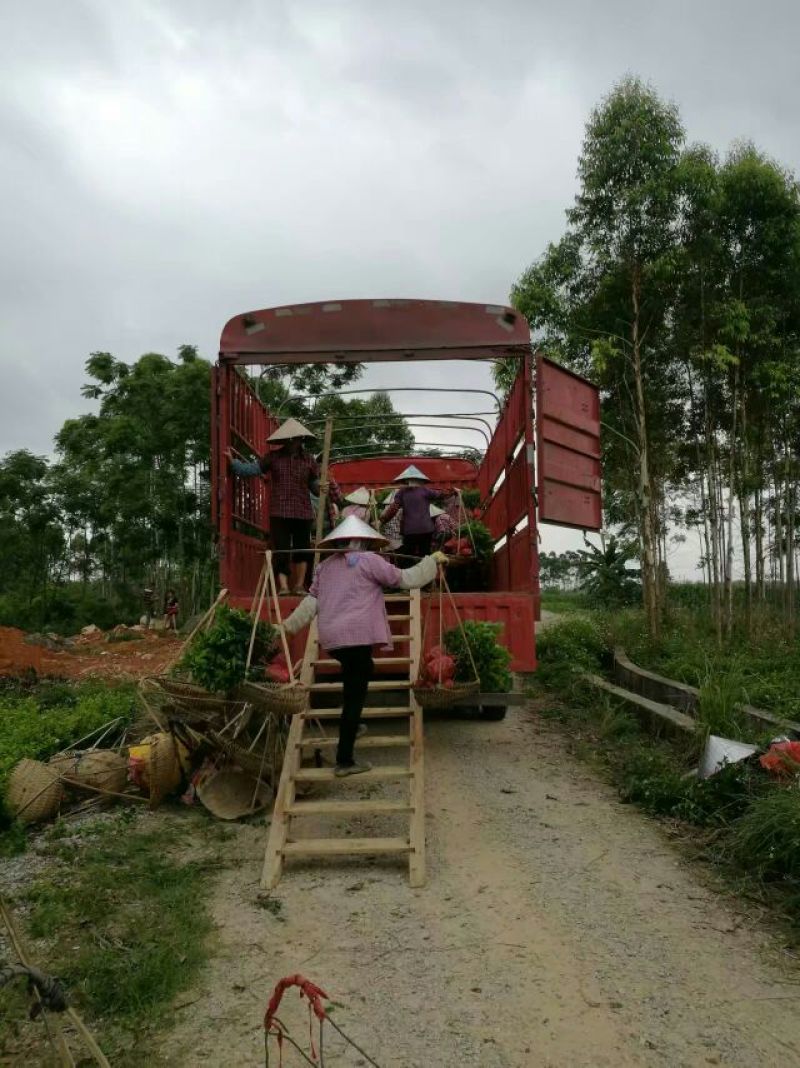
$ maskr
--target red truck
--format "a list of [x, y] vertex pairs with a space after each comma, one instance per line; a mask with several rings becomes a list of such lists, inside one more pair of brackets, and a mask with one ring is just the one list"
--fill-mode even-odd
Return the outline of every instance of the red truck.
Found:
[[[595, 386], [532, 350], [528, 323], [518, 311], [506, 306], [422, 300], [373, 299], [284, 306], [237, 315], [225, 325], [212, 382], [212, 512], [217, 531], [221, 584], [229, 589], [231, 603], [249, 608], [269, 541], [269, 481], [264, 479], [239, 478], [230, 472], [224, 456], [230, 446], [245, 454], [260, 455], [279, 420], [262, 405], [240, 368], [244, 366], [393, 361], [409, 364], [433, 360], [494, 360], [511, 356], [519, 361], [518, 373], [480, 464], [462, 458], [372, 457], [334, 463], [330, 471], [342, 489], [386, 486], [411, 462], [422, 463], [433, 483], [478, 489], [484, 509], [483, 520], [495, 541], [487, 591], [454, 594], [463, 618], [502, 623], [503, 639], [513, 656], [512, 670], [525, 672], [536, 668], [535, 622], [539, 615], [538, 524], [543, 522], [594, 531], [601, 526], [599, 396]], [[428, 645], [433, 643], [437, 629], [434, 618]]]

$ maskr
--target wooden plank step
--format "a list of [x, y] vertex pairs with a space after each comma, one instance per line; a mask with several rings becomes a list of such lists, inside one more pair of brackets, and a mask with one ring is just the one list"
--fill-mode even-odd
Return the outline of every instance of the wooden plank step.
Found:
[[[411, 657], [396, 657], [388, 656], [382, 657], [374, 658], [374, 664], [386, 666], [391, 665], [403, 666], [412, 664]], [[321, 659], [313, 661], [316, 667], [340, 667], [339, 661], [332, 659]]]
[[[408, 680], [374, 680], [369, 683], [369, 691], [383, 690], [387, 691], [405, 689], [411, 689], [412, 683]], [[310, 690], [313, 692], [336, 692], [342, 690], [342, 683], [338, 682], [329, 683], [319, 682], [311, 683]]]
[[344, 838], [340, 839], [309, 839], [287, 842], [283, 850], [284, 856], [315, 855], [336, 855], [407, 854], [411, 852], [412, 848], [406, 839], [398, 838]]
[[398, 813], [407, 814], [413, 810], [408, 802], [396, 801], [376, 800], [346, 801], [307, 801], [295, 803], [286, 810], [291, 817], [324, 815], [345, 816], [364, 814], [382, 814], [386, 815]]
[[[407, 718], [411, 713], [411, 708], [403, 706], [387, 706], [383, 707], [367, 707], [362, 712], [362, 718], [367, 719], [394, 718]], [[311, 709], [305, 713], [305, 719], [316, 720], [338, 719], [341, 714], [341, 708], [321, 708]]]
[[[410, 745], [409, 735], [368, 735], [357, 739], [356, 745], [359, 749], [371, 748], [406, 747]], [[298, 747], [305, 749], [328, 749], [336, 747], [338, 743], [338, 737], [326, 737], [324, 738], [308, 738], [298, 743]]]
[[299, 768], [293, 777], [296, 782], [338, 782], [349, 783], [354, 782], [381, 781], [396, 779], [406, 779], [410, 777], [411, 772], [408, 766], [396, 765], [382, 765], [384, 766], [373, 767], [370, 771], [351, 776], [335, 777], [333, 768]]

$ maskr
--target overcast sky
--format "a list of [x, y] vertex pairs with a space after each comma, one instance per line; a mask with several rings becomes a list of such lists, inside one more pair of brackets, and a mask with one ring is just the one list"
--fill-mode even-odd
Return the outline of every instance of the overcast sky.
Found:
[[85, 407], [79, 393], [88, 352], [105, 349], [128, 361], [149, 350], [172, 354], [182, 341], [214, 357], [222, 324], [235, 312], [284, 303], [367, 296], [407, 296], [504, 302], [514, 278], [563, 230], [563, 212], [574, 194], [576, 160], [588, 111], [627, 71], [638, 73], [679, 104], [691, 140], [705, 140], [722, 151], [736, 138], [748, 138], [795, 170], [800, 163], [800, 8], [791, 0], [700, 0], [643, 4], [613, 0], [403, 0], [294, 0], [6, 0], [0, 7], [0, 371], [0, 453], [19, 446], [46, 453], [61, 422]]

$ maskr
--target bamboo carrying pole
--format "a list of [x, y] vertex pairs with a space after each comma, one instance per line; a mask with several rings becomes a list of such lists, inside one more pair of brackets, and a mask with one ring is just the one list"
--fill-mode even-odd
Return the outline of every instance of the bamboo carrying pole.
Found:
[[212, 620], [217, 608], [228, 597], [228, 590], [224, 587], [219, 593], [211, 606], [201, 618], [190, 633], [168, 665], [164, 668], [162, 673], [166, 673], [180, 660], [194, 638], [201, 628], [207, 623]]
[[[94, 1058], [96, 1063], [103, 1068], [112, 1068], [103, 1052], [77, 1012], [69, 1005], [63, 1014], [69, 1019], [80, 1034], [86, 1046]], [[27, 967], [29, 963], [11, 913], [5, 902], [0, 896], [0, 913], [8, 932], [10, 940], [20, 963]], [[60, 1028], [60, 1021], [52, 1015], [49, 1020], [56, 1026], [56, 1030], [59, 1054], [63, 1065], [74, 1066], [74, 1061], [67, 1046]]]
[[279, 631], [282, 640], [283, 650], [289, 674], [289, 686], [295, 685], [296, 681], [294, 674], [294, 669], [289, 646], [281, 614], [278, 593], [272, 568], [271, 551], [267, 551], [267, 574]]
[[251, 609], [253, 620], [245, 669], [245, 679], [248, 677], [258, 624], [268, 583], [272, 565], [272, 554], [268, 549], [265, 553], [265, 558], [259, 578]]
[[327, 507], [329, 485], [328, 481], [329, 463], [333, 425], [333, 417], [328, 415], [325, 426], [321, 473], [320, 480], [321, 484], [316, 524], [315, 551], [313, 562], [313, 570], [315, 570], [319, 562], [320, 552], [318, 548], [322, 535], [325, 511]]

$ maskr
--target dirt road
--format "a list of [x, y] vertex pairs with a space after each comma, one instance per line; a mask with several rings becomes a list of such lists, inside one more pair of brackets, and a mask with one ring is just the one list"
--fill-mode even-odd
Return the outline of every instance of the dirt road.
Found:
[[[505, 723], [434, 721], [426, 725], [429, 881], [424, 891], [409, 890], [403, 868], [379, 863], [290, 866], [269, 909], [259, 904], [257, 885], [266, 837], [263, 827], [238, 826], [230, 847], [242, 864], [224, 875], [215, 898], [220, 942], [201, 989], [189, 995], [161, 1049], [164, 1065], [250, 1066], [264, 1063], [261, 1019], [267, 994], [279, 977], [301, 970], [338, 1002], [335, 1017], [382, 1068], [628, 1066], [783, 1066], [800, 1063], [799, 977], [782, 963], [774, 940], [707, 888], [654, 823], [617, 801], [612, 790], [564, 752], [561, 736], [529, 709], [510, 712]], [[295, 994], [285, 1004], [284, 1019], [307, 1047], [308, 1019]], [[326, 1064], [355, 1065], [367, 1063], [338, 1040], [326, 1040]], [[289, 1049], [284, 1065], [302, 1063]]]

